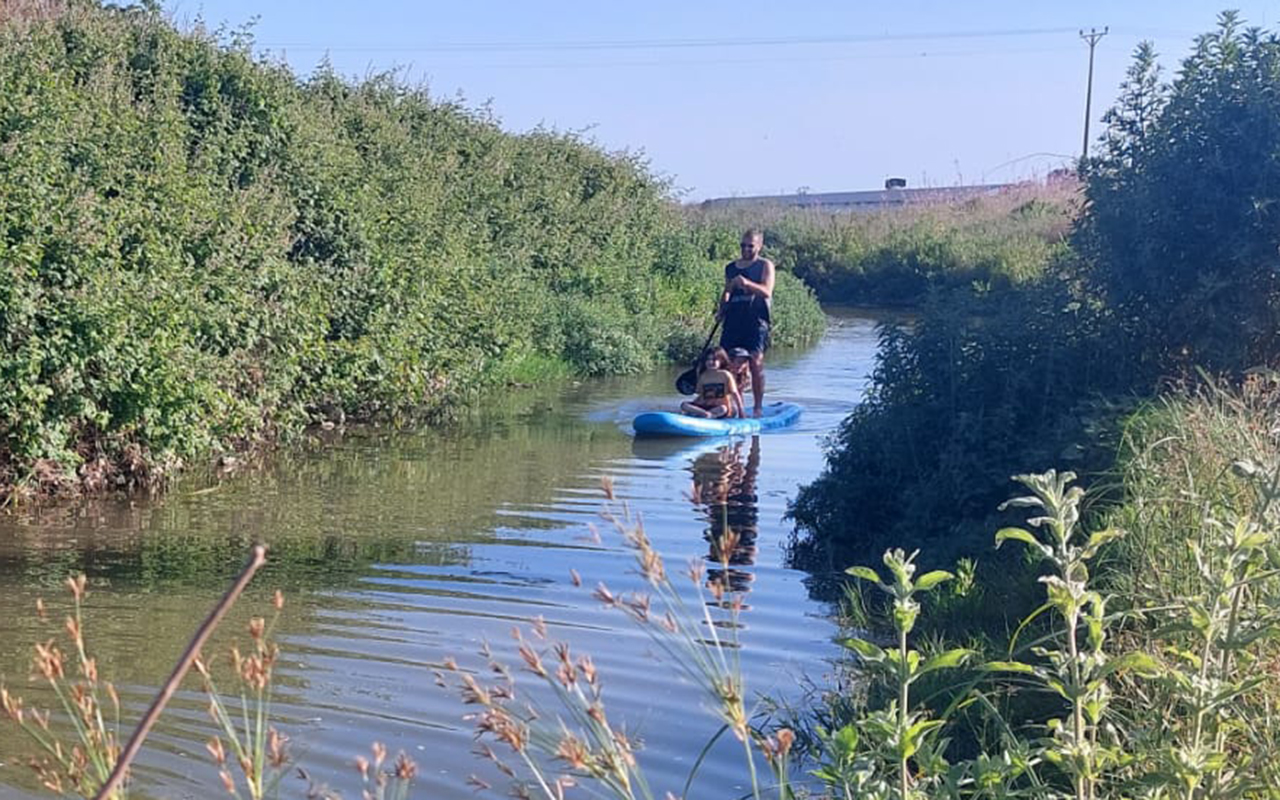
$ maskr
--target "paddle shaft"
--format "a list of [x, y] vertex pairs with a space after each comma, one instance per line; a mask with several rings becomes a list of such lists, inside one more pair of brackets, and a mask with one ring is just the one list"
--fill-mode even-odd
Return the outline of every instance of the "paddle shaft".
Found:
[[699, 351], [699, 359], [701, 359], [702, 355], [707, 349], [720, 325], [721, 321], [720, 317], [717, 315], [715, 322], [703, 346]]

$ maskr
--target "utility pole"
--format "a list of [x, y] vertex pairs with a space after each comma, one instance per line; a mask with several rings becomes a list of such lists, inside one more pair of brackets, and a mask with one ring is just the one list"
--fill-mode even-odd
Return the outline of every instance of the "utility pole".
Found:
[[1087, 158], [1089, 142], [1089, 127], [1091, 108], [1091, 95], [1093, 74], [1094, 52], [1097, 42], [1107, 34], [1110, 26], [1105, 26], [1101, 33], [1092, 27], [1087, 35], [1081, 28], [1078, 35], [1089, 44], [1089, 62], [1084, 125], [1084, 130], [1081, 163]]

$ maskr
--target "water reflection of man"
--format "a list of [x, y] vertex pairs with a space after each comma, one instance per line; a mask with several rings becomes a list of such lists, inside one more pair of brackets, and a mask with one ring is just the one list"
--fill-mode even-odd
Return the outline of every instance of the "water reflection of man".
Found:
[[697, 457], [692, 463], [694, 503], [700, 507], [702, 518], [709, 524], [703, 534], [708, 543], [708, 586], [717, 593], [748, 591], [755, 574], [743, 568], [754, 565], [759, 522], [758, 498], [756, 485], [760, 462], [760, 437], [754, 435], [744, 457], [744, 441], [738, 441]]

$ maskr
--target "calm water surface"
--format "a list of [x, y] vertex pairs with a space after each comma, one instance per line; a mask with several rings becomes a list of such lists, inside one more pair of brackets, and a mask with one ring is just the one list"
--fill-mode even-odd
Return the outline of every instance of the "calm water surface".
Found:
[[[794, 429], [734, 440], [655, 442], [633, 440], [627, 423], [640, 410], [673, 405], [669, 374], [589, 382], [521, 396], [441, 432], [358, 431], [221, 481], [189, 481], [158, 501], [96, 500], [0, 519], [0, 681], [39, 701], [28, 681], [30, 646], [52, 634], [32, 613], [37, 596], [62, 609], [61, 578], [81, 570], [89, 575], [91, 592], [86, 611], [90, 649], [120, 688], [127, 719], [137, 719], [194, 629], [240, 567], [252, 542], [271, 544], [272, 561], [207, 652], [218, 652], [241, 635], [246, 616], [268, 612], [271, 591], [282, 587], [288, 602], [277, 632], [282, 649], [276, 710], [298, 763], [349, 798], [360, 795], [351, 759], [377, 740], [413, 756], [421, 767], [415, 797], [471, 798], [468, 774], [493, 775], [472, 754], [472, 736], [457, 695], [436, 686], [432, 672], [450, 654], [466, 667], [483, 667], [477, 652], [486, 641], [504, 658], [512, 655], [510, 629], [541, 615], [554, 637], [592, 655], [603, 676], [608, 713], [645, 743], [640, 756], [656, 792], [679, 792], [693, 760], [717, 728], [700, 698], [620, 615], [599, 609], [588, 589], [572, 587], [570, 569], [579, 571], [586, 587], [636, 588], [629, 555], [601, 524], [602, 542], [591, 541], [589, 525], [600, 522], [602, 478], [613, 478], [617, 497], [643, 518], [649, 536], [675, 573], [690, 559], [716, 560], [709, 538], [726, 523], [745, 536], [727, 579], [747, 600], [739, 632], [748, 691], [795, 698], [802, 675], [821, 680], [834, 649], [827, 608], [809, 599], [801, 573], [785, 567], [786, 502], [822, 469], [822, 440], [856, 404], [864, 389], [875, 351], [874, 319], [837, 313], [823, 341], [807, 351], [770, 354], [768, 399], [802, 402], [807, 411]], [[212, 731], [193, 680], [167, 711], [138, 763], [135, 797], [205, 798], [222, 793], [203, 746]], [[28, 798], [36, 787], [24, 760], [28, 749], [11, 726], [0, 725], [0, 798]], [[741, 784], [741, 750], [725, 740], [703, 767], [690, 796], [730, 797]], [[283, 796], [303, 796], [305, 783], [286, 777]]]

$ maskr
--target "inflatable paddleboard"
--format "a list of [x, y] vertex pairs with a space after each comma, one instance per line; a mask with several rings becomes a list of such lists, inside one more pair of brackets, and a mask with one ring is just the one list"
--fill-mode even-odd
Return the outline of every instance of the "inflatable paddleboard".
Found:
[[714, 419], [696, 417], [676, 412], [655, 411], [639, 414], [632, 422], [637, 436], [723, 436], [758, 433], [762, 431], [785, 427], [797, 422], [803, 407], [793, 403], [775, 403], [765, 406], [761, 417]]

